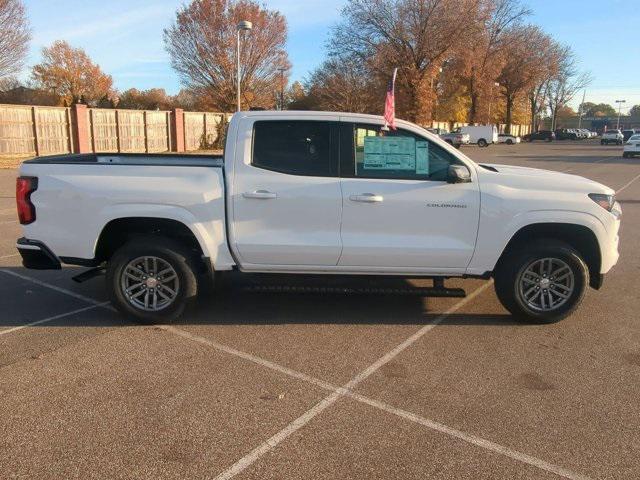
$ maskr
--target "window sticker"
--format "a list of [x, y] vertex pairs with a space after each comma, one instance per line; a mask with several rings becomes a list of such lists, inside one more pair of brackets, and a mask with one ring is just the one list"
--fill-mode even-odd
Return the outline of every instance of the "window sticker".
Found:
[[415, 170], [416, 174], [429, 174], [429, 146], [427, 141], [416, 141], [416, 168]]
[[364, 157], [363, 168], [374, 170], [405, 170], [416, 171], [416, 140], [412, 137], [370, 137], [368, 136], [364, 138]]

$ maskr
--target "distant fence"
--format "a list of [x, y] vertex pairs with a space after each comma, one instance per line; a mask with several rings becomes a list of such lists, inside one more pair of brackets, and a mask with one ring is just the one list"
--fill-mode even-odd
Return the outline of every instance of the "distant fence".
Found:
[[75, 105], [69, 108], [57, 107], [10, 105], [0, 105], [0, 155], [46, 155], [72, 153], [105, 152], [143, 152], [192, 151], [212, 147], [216, 142], [221, 131], [220, 124], [230, 119], [230, 114], [211, 112], [183, 112], [180, 108], [169, 111], [147, 111], [137, 110], [88, 108], [84, 105]]

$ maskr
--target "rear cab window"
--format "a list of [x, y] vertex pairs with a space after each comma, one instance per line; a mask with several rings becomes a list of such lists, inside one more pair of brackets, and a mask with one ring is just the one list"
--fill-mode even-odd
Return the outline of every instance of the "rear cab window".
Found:
[[254, 167], [292, 175], [331, 177], [338, 175], [337, 158], [338, 139], [337, 132], [337, 123], [324, 121], [269, 120], [255, 122], [253, 128], [253, 147], [251, 163]]

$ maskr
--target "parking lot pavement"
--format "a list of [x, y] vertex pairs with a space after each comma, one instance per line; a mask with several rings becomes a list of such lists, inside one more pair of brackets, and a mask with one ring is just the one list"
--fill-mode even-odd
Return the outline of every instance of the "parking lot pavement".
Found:
[[[20, 233], [13, 211], [14, 170], [0, 170], [0, 398], [3, 414], [0, 420], [0, 470], [6, 478], [215, 478], [565, 478], [640, 478], [640, 418], [636, 410], [640, 391], [640, 327], [638, 323], [640, 252], [640, 162], [620, 157], [620, 149], [582, 141], [462, 148], [474, 161], [545, 168], [585, 176], [615, 188], [624, 209], [620, 261], [598, 292], [590, 290], [580, 311], [556, 325], [532, 326], [515, 323], [495, 298], [491, 282], [453, 280], [450, 285], [466, 287], [468, 299], [436, 299], [388, 295], [356, 296], [249, 293], [238, 288], [205, 293], [198, 307], [172, 327], [142, 327], [131, 324], [109, 309], [101, 278], [78, 285], [70, 279], [82, 269], [68, 267], [60, 271], [28, 271], [20, 267], [14, 244]], [[425, 280], [413, 280], [412, 285], [428, 285]]]

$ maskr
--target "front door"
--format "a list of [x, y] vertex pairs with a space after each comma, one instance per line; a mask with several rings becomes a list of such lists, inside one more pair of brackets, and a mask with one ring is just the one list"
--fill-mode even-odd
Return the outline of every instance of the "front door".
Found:
[[333, 121], [257, 120], [249, 118], [240, 130], [252, 132], [252, 138], [239, 139], [236, 152], [237, 160], [234, 166], [232, 199], [233, 205], [233, 218], [230, 224], [232, 242], [244, 268], [250, 270], [253, 265], [292, 266], [336, 266], [341, 251], [340, 230], [342, 203], [337, 164], [338, 137], [337, 132], [337, 118]]
[[344, 206], [341, 231], [343, 251], [338, 265], [346, 267], [381, 267], [389, 270], [425, 272], [449, 271], [466, 268], [473, 254], [478, 230], [480, 198], [477, 177], [472, 173], [472, 183], [447, 184], [448, 168], [451, 164], [464, 164], [457, 157], [438, 144], [407, 130], [383, 132], [379, 125], [353, 124], [341, 128], [342, 145], [341, 150], [341, 180]]

